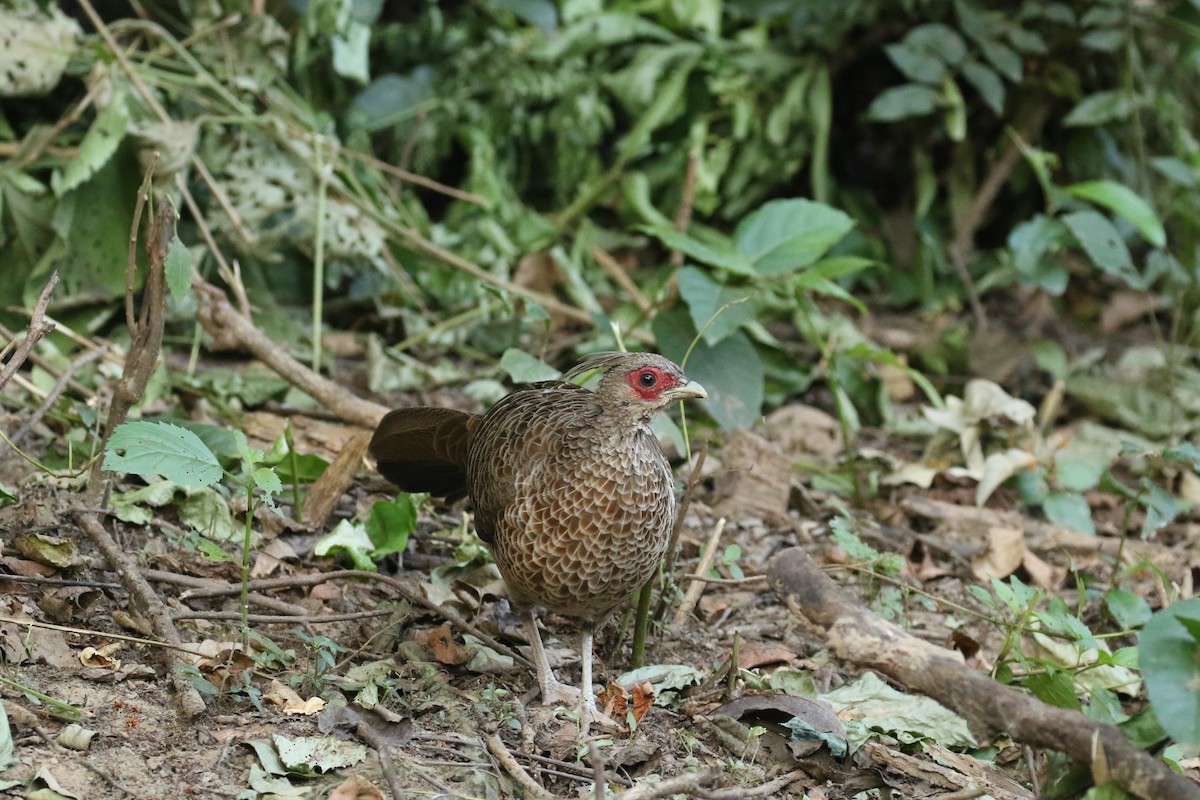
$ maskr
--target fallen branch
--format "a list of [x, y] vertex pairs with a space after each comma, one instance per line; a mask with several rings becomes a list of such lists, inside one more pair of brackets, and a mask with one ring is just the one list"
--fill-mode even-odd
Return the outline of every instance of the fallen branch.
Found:
[[167, 669], [179, 698], [185, 715], [190, 718], [198, 715], [206, 709], [198, 692], [180, 670], [189, 665], [179, 654], [183, 641], [171, 618], [169, 610], [138, 569], [134, 556], [119, 546], [91, 511], [78, 509], [74, 511], [74, 519], [88, 535], [116, 572], [131, 595], [136, 608], [148, 618], [157, 636], [172, 647], [158, 650], [158, 657]]
[[1097, 784], [1110, 780], [1143, 800], [1200, 800], [1200, 787], [1172, 771], [1153, 756], [1132, 746], [1116, 727], [1096, 722], [1077, 712], [1048, 706], [1034, 697], [1005, 686], [965, 666], [948, 651], [925, 642], [875, 615], [841, 589], [799, 548], [790, 548], [772, 558], [767, 572], [773, 588], [789, 608], [811, 632], [823, 638], [827, 647], [838, 657], [883, 673], [908, 689], [929, 696], [962, 716], [983, 739], [1004, 731], [1018, 742], [1063, 752], [1074, 761], [1090, 767]]
[[204, 329], [214, 338], [217, 349], [239, 347], [244, 348], [290, 383], [318, 401], [323, 406], [347, 421], [373, 428], [389, 409], [379, 404], [359, 398], [337, 383], [324, 377], [305, 366], [291, 356], [287, 349], [257, 328], [252, 320], [235, 309], [220, 289], [197, 279], [193, 284], [197, 291], [199, 306], [197, 316]]

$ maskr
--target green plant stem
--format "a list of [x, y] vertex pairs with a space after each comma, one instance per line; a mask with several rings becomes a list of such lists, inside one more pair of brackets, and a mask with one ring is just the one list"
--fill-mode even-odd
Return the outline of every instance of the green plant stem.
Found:
[[298, 457], [295, 450], [291, 421], [289, 420], [284, 429], [285, 442], [288, 448], [288, 455], [292, 476], [293, 504], [293, 518], [298, 522], [302, 519], [303, 497], [298, 470]]
[[241, 569], [241, 590], [240, 609], [242, 617], [242, 627], [243, 645], [248, 653], [250, 645], [248, 634], [249, 630], [248, 611], [249, 580], [250, 568], [250, 552], [252, 536], [252, 523], [254, 511], [254, 505], [253, 482], [246, 482], [247, 508], [245, 517], [243, 551]]
[[312, 329], [312, 354], [311, 365], [314, 372], [320, 372], [322, 341], [323, 302], [325, 278], [324, 260], [325, 252], [325, 222], [329, 177], [329, 172], [325, 165], [323, 139], [314, 135], [313, 139], [317, 176], [317, 187], [313, 276]]
[[64, 717], [74, 720], [83, 719], [83, 710], [64, 701], [45, 694], [25, 685], [4, 677], [0, 676], [0, 684], [8, 686], [18, 692], [30, 695], [57, 709]]
[[632, 667], [637, 668], [643, 665], [649, 628], [649, 608], [656, 575], [644, 584], [638, 596], [638, 601], [635, 616], [635, 626], [633, 642]]

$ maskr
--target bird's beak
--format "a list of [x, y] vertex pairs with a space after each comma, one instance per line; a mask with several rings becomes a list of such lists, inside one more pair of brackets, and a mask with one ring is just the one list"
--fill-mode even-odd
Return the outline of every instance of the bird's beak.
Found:
[[691, 398], [704, 399], [708, 399], [708, 394], [704, 387], [695, 381], [691, 380], [687, 381], [670, 389], [668, 393], [673, 399]]

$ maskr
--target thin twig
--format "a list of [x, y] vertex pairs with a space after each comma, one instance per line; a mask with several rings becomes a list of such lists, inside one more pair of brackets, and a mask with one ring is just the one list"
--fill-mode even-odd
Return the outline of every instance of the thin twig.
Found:
[[[370, 580], [387, 584], [401, 594], [405, 599], [442, 617], [461, 630], [471, 633], [497, 652], [510, 657], [525, 666], [532, 666], [531, 662], [518, 653], [447, 608], [434, 603], [400, 580], [389, 576], [362, 570], [341, 570], [328, 573], [251, 581], [248, 587], [253, 590], [311, 585], [349, 578]], [[241, 592], [240, 583], [182, 593], [181, 599], [224, 596]]]
[[593, 246], [590, 251], [593, 258], [602, 269], [625, 293], [646, 318], [652, 318], [655, 311], [655, 306], [641, 291], [629, 276], [625, 269], [605, 250], [598, 246]]
[[[715, 562], [719, 540], [726, 526], [726, 518], [720, 518], [710, 534], [700, 561], [693, 575], [698, 576], [706, 575]], [[677, 628], [683, 626], [703, 593], [705, 583], [697, 581], [690, 585], [673, 619], [672, 627]]]
[[65, 390], [75, 374], [80, 368], [104, 355], [105, 350], [101, 348], [95, 348], [87, 351], [70, 362], [65, 370], [59, 375], [51, 389], [38, 407], [29, 418], [25, 420], [11, 438], [14, 445], [19, 445], [24, 438], [41, 420]]
[[53, 292], [59, 280], [58, 273], [55, 269], [44, 286], [32, 311], [26, 337], [20, 344], [10, 358], [0, 369], [0, 390], [4, 387], [23, 364], [36, 344], [55, 328], [55, 323], [46, 319], [46, 311]]
[[[392, 610], [378, 610], [325, 615], [323, 614], [283, 615], [250, 614], [245, 617], [248, 622], [263, 624], [321, 624], [393, 615]], [[171, 613], [172, 620], [208, 620], [212, 621], [243, 620], [241, 612], [183, 610]]]

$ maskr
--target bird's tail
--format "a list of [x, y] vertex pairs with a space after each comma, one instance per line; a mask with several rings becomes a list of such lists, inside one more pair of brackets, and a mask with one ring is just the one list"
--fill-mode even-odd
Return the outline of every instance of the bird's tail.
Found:
[[369, 451], [376, 461], [381, 474], [404, 491], [429, 493], [452, 502], [467, 495], [466, 459], [470, 431], [479, 416], [452, 409], [419, 407], [393, 410], [381, 420], [370, 442]]

